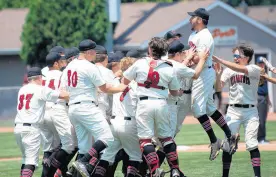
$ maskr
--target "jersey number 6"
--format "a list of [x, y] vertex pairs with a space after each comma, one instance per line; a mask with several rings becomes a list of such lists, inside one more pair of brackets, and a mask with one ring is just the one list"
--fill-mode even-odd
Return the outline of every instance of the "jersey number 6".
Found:
[[68, 86], [71, 86], [72, 84], [72, 87], [76, 87], [77, 85], [77, 80], [78, 78], [77, 73], [75, 70], [72, 74], [72, 71], [70, 70], [67, 71], [68, 82]]

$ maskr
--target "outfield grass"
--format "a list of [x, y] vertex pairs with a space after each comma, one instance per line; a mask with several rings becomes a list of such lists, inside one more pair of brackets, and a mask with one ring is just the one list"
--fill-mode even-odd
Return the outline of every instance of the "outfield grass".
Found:
[[[177, 136], [176, 137], [176, 141], [178, 145], [195, 145], [208, 144], [210, 143], [209, 139], [207, 135], [203, 129], [200, 124], [184, 124], [181, 130]], [[267, 122], [267, 140], [276, 140], [276, 121], [269, 121], [271, 122]], [[222, 139], [224, 138], [224, 134], [223, 132], [218, 125], [214, 124], [212, 124], [212, 126], [217, 137]], [[245, 141], [244, 140], [244, 129], [242, 125], [240, 131], [241, 138], [241, 142]], [[275, 164], [276, 166], [276, 161]]]
[[[177, 135], [176, 139], [176, 143], [179, 145], [193, 145], [208, 144], [209, 140], [207, 135], [199, 124], [194, 124], [196, 125], [183, 125], [181, 132]], [[15, 137], [13, 133], [0, 133], [0, 140], [1, 144], [0, 149], [0, 158], [16, 157], [21, 156], [20, 150], [17, 146], [15, 139]], [[267, 139], [270, 140], [276, 140], [276, 122], [268, 122], [267, 125]], [[224, 136], [222, 131], [217, 125], [213, 125], [214, 130], [218, 138], [223, 138]], [[241, 130], [241, 142], [244, 141], [244, 131], [242, 127]]]
[[[212, 162], [208, 160], [209, 153], [179, 153], [180, 161], [180, 165], [183, 172], [189, 177], [221, 177], [221, 171], [222, 167], [221, 164], [221, 155], [216, 160]], [[250, 160], [249, 152], [238, 152], [234, 155], [230, 175], [232, 177], [250, 177], [254, 176], [253, 171]], [[275, 162], [276, 152], [261, 152], [262, 160], [262, 177], [276, 177], [276, 173]], [[0, 162], [0, 177], [19, 177], [19, 170], [21, 165], [19, 161], [11, 161], [7, 162]], [[35, 172], [34, 177], [40, 177], [41, 171], [41, 167]], [[121, 167], [118, 167], [115, 177], [120, 177], [122, 176], [120, 171]], [[169, 165], [165, 165], [161, 168], [167, 169]], [[168, 173], [165, 177], [169, 177]]]

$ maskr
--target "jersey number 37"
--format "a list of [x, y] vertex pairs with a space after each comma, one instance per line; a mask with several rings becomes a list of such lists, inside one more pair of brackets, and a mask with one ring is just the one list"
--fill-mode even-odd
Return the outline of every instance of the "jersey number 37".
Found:
[[73, 72], [70, 70], [67, 71], [68, 86], [76, 87], [77, 85], [78, 75], [76, 71]]
[[25, 104], [25, 108], [27, 111], [30, 107], [30, 102], [33, 96], [33, 94], [26, 94], [26, 96], [23, 94], [19, 96], [19, 99], [18, 110], [21, 110], [24, 106], [24, 100], [26, 100]]

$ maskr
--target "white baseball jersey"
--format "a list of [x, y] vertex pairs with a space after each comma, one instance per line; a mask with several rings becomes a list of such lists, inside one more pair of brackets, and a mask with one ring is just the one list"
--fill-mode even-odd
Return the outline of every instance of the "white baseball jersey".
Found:
[[67, 86], [66, 84], [67, 89], [65, 90], [69, 91], [70, 100], [69, 101], [69, 105], [79, 102], [88, 101], [97, 101], [97, 87], [104, 85], [105, 83], [100, 73], [98, 68], [93, 64], [87, 60], [84, 60], [76, 59], [69, 63], [69, 64], [66, 69], [67, 69], [67, 76], [66, 80]]
[[222, 82], [226, 83], [228, 82], [230, 88], [229, 89], [229, 104], [249, 104], [256, 105], [257, 103], [257, 92], [259, 83], [261, 68], [256, 65], [252, 64], [246, 66], [248, 70], [248, 75], [234, 71], [228, 68], [225, 69], [222, 74], [221, 79]]
[[[169, 61], [173, 64], [173, 68], [178, 80], [180, 84], [180, 88], [183, 90], [185, 90], [186, 83], [186, 79], [190, 79], [194, 76], [195, 72], [196, 71], [174, 60], [168, 59], [168, 61]], [[176, 101], [179, 99], [175, 97], [170, 95], [169, 98], [169, 100], [173, 100]]]
[[[102, 77], [106, 83], [112, 84], [112, 83], [115, 78], [115, 76], [112, 71], [101, 65], [96, 65], [98, 68]], [[102, 105], [106, 110], [112, 105], [109, 105], [109, 95], [106, 93], [104, 93], [99, 90], [98, 91], [98, 103]]]
[[39, 85], [33, 84], [30, 83], [22, 87], [19, 91], [18, 95], [17, 114], [15, 120], [15, 124], [20, 123], [30, 123], [32, 124], [41, 123], [45, 112], [45, 107], [46, 101], [54, 102], [58, 100], [59, 95], [59, 91], [56, 91]]
[[[112, 114], [113, 116], [126, 117], [135, 117], [137, 104], [138, 98], [136, 94], [137, 84], [135, 81], [133, 81], [128, 85], [129, 90], [130, 91], [117, 93], [113, 95], [113, 105]], [[124, 94], [123, 98], [124, 98], [121, 102], [120, 100], [120, 96], [121, 98], [122, 94]]]
[[47, 66], [43, 68], [42, 68], [41, 72], [43, 77], [44, 80], [44, 78], [47, 74], [49, 70], [49, 67]]
[[[62, 73], [61, 71], [57, 70], [49, 70], [45, 76], [47, 77], [44, 77], [42, 85], [51, 89], [55, 90], [59, 90], [61, 81], [60, 81]], [[46, 107], [52, 106], [55, 103], [49, 102], [51, 103], [46, 103]], [[65, 100], [60, 99], [58, 100], [56, 101], [59, 102], [65, 103]]]
[[207, 49], [209, 49], [210, 54], [208, 59], [206, 61], [204, 67], [212, 66], [212, 57], [214, 49], [214, 41], [212, 35], [208, 29], [206, 28], [198, 32], [194, 32], [189, 36], [188, 43], [190, 47], [196, 47], [197, 52], [204, 51]]
[[[137, 94], [139, 97], [144, 96], [146, 96], [156, 98], [168, 98], [168, 89], [173, 90], [179, 90], [180, 86], [175, 74], [172, 66], [169, 65], [162, 60], [156, 60], [157, 64], [155, 68], [154, 69], [159, 77], [159, 81], [157, 84], [158, 86], [162, 86], [166, 88], [165, 90], [149, 87], [151, 88], [147, 88], [139, 86], [138, 86], [137, 90]], [[126, 79], [130, 80], [134, 80], [138, 83], [143, 83], [147, 80], [148, 76], [149, 68], [150, 68], [149, 64], [151, 60], [148, 58], [144, 58], [137, 61], [127, 70], [123, 74]]]

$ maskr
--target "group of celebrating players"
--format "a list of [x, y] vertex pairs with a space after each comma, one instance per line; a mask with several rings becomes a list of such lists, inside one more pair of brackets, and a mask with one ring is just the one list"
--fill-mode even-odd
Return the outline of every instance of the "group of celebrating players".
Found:
[[[144, 176], [155, 177], [160, 177], [166, 174], [160, 167], [166, 157], [170, 169], [169, 173], [173, 177], [186, 177], [180, 169], [176, 145], [174, 138], [180, 130], [185, 117], [190, 112], [196, 117], [208, 136], [211, 144], [210, 160], [214, 160], [222, 149], [223, 151], [222, 159], [223, 165], [223, 177], [228, 177], [232, 158], [238, 147], [240, 124], [245, 126], [245, 138], [246, 148], [250, 152], [253, 169], [256, 177], [260, 177], [260, 154], [258, 147], [257, 135], [259, 123], [257, 107], [257, 89], [261, 77], [275, 83], [273, 79], [264, 74], [261, 68], [253, 64], [249, 64], [252, 59], [254, 51], [251, 47], [243, 44], [238, 46], [233, 49], [234, 62], [227, 61], [213, 55], [214, 43], [212, 35], [207, 28], [209, 14], [205, 9], [199, 8], [193, 12], [189, 12], [193, 32], [188, 39], [189, 49], [185, 49], [179, 39], [181, 35], [169, 30], [164, 38], [154, 37], [148, 43], [148, 55], [141, 58], [141, 52], [135, 51], [128, 52], [126, 58], [119, 52], [108, 55], [106, 49], [89, 39], [80, 42], [78, 48], [74, 47], [66, 49], [60, 46], [52, 48], [46, 58], [47, 67], [42, 69], [35, 67], [30, 68], [27, 73], [28, 83], [19, 90], [17, 112], [14, 131], [17, 143], [22, 153], [21, 177], [31, 177], [38, 164], [39, 156], [39, 151], [41, 144], [44, 151], [42, 177], [51, 177], [55, 176], [94, 177], [113, 176], [119, 161], [123, 161], [122, 171], [126, 177]], [[213, 85], [215, 81], [215, 73], [213, 62], [226, 66], [221, 78], [222, 85], [229, 83], [229, 107], [225, 118], [217, 109], [213, 100]], [[217, 138], [212, 128], [209, 117], [213, 119], [225, 133], [225, 139]], [[68, 165], [77, 152], [76, 160], [68, 170]]]

